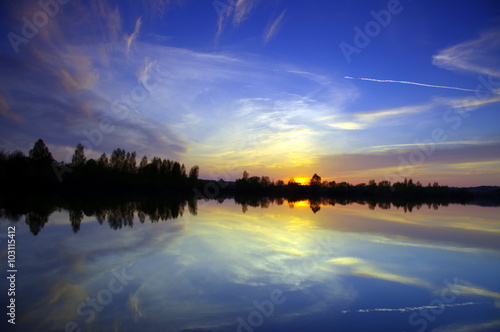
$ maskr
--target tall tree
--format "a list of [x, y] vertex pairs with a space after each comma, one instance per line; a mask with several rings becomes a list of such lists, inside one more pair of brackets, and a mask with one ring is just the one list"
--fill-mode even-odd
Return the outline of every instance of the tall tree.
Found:
[[72, 162], [73, 166], [82, 166], [85, 164], [86, 160], [85, 154], [84, 151], [84, 146], [80, 143], [78, 143], [76, 147], [75, 151], [72, 157]]
[[320, 186], [321, 184], [321, 177], [315, 173], [310, 180], [310, 185], [313, 186]]
[[124, 162], [124, 164], [122, 170], [126, 172], [134, 173], [135, 172], [137, 167], [136, 164], [136, 152], [134, 151], [131, 153], [127, 152], [126, 155]]
[[199, 175], [199, 166], [196, 165], [192, 167], [189, 172], [189, 179], [193, 181], [196, 181], [198, 179]]
[[182, 179], [186, 179], [187, 177], [186, 172], [186, 168], [184, 164], [182, 164], [181, 167], [181, 177]]
[[172, 178], [176, 181], [180, 179], [181, 179], [181, 167], [180, 163], [176, 161], [177, 162], [174, 162], [172, 170]]
[[29, 152], [30, 158], [36, 161], [46, 161], [50, 162], [54, 161], [54, 159], [51, 153], [46, 145], [42, 139], [39, 139], [34, 145], [33, 150], [32, 148]]
[[110, 160], [110, 166], [115, 170], [123, 170], [125, 165], [126, 159], [126, 154], [125, 150], [118, 148], [112, 152], [112, 154]]
[[262, 176], [260, 182], [263, 187], [267, 187], [271, 184], [271, 180], [270, 180], [269, 176]]
[[109, 166], [109, 160], [105, 152], [99, 157], [98, 162], [98, 166], [101, 168], [108, 168]]
[[139, 169], [139, 170], [143, 170], [144, 168], [148, 164], [148, 160], [146, 155], [144, 155], [141, 160], [140, 162]]

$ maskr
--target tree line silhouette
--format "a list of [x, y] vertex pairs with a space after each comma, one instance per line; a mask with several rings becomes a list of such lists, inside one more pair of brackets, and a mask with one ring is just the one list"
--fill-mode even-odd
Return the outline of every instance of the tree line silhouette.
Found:
[[464, 188], [450, 188], [447, 186], [442, 186], [435, 182], [424, 187], [419, 181], [415, 182], [411, 179], [404, 179], [404, 181], [392, 183], [386, 180], [378, 182], [371, 180], [367, 183], [362, 183], [354, 185], [347, 182], [325, 181], [316, 173], [312, 176], [307, 185], [298, 184], [293, 177], [286, 184], [281, 179], [275, 182], [270, 180], [269, 176], [250, 176], [248, 172], [244, 171], [242, 177], [236, 180], [234, 184], [226, 187], [225, 194], [242, 195], [252, 195], [265, 193], [267, 196], [305, 199], [309, 197], [325, 196], [326, 197], [348, 197], [368, 199], [376, 197], [381, 199], [386, 198], [401, 199], [399, 198], [412, 199], [426, 198], [445, 199], [451, 199], [461, 202], [473, 198], [472, 194]]
[[3, 185], [4, 192], [31, 193], [118, 193], [139, 191], [160, 193], [171, 192], [188, 192], [198, 184], [199, 168], [196, 164], [187, 172], [185, 165], [175, 161], [154, 156], [150, 162], [144, 155], [137, 166], [137, 152], [128, 152], [120, 148], [115, 149], [109, 157], [105, 152], [96, 160], [86, 158], [84, 147], [81, 143], [76, 146], [71, 163], [57, 162], [43, 140], [39, 139], [34, 145], [27, 156], [21, 151], [14, 151], [10, 153], [0, 150], [0, 180]]
[[[143, 194], [161, 194], [190, 195], [200, 199], [223, 197], [280, 197], [293, 200], [323, 197], [349, 198], [367, 200], [375, 198], [397, 200], [402, 198], [415, 200], [430, 199], [437, 201], [447, 200], [451, 202], [463, 203], [475, 199], [493, 200], [495, 205], [500, 203], [500, 192], [498, 188], [478, 194], [464, 188], [451, 188], [434, 183], [426, 186], [412, 179], [392, 183], [386, 180], [378, 182], [374, 180], [354, 185], [347, 182], [325, 181], [316, 172], [305, 186], [290, 178], [286, 184], [283, 180], [272, 181], [269, 176], [251, 176], [247, 171], [243, 172], [242, 177], [233, 182], [203, 180], [199, 179], [199, 166], [195, 165], [188, 172], [185, 166], [177, 161], [155, 157], [150, 160], [144, 155], [137, 164], [137, 154], [120, 148], [114, 149], [110, 156], [103, 152], [97, 160], [86, 158], [84, 145], [80, 144], [76, 146], [70, 163], [56, 162], [43, 139], [38, 139], [27, 156], [21, 151], [6, 152], [0, 148], [0, 180], [2, 184], [0, 195], [53, 194], [102, 195]], [[212, 196], [210, 188], [215, 190]]]

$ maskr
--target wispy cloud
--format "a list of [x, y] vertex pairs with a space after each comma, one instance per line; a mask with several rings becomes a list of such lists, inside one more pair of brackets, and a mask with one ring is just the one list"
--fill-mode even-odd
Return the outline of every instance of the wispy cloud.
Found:
[[347, 130], [357, 130], [366, 129], [375, 125], [379, 125], [382, 123], [394, 125], [397, 119], [402, 119], [405, 117], [419, 114], [431, 109], [436, 105], [433, 103], [426, 103], [428, 104], [416, 105], [412, 105], [388, 109], [360, 112], [353, 114], [346, 114], [330, 117], [333, 119], [324, 119], [329, 121], [328, 126], [336, 129]]
[[404, 84], [420, 86], [434, 88], [449, 89], [462, 91], [475, 92], [476, 90], [464, 88], [449, 86], [438, 85], [423, 83], [409, 81], [395, 80], [386, 79], [364, 78], [356, 78], [349, 76], [344, 76], [345, 79], [358, 80], [368, 81], [382, 83], [391, 83]]
[[458, 110], [458, 113], [462, 113], [469, 112], [483, 106], [500, 102], [500, 97], [493, 97], [486, 99], [480, 99], [473, 97], [469, 97], [467, 98], [435, 98], [435, 101], [439, 103], [444, 104], [451, 108]]
[[328, 263], [338, 266], [346, 268], [346, 273], [357, 276], [378, 279], [426, 288], [432, 288], [432, 286], [426, 281], [419, 278], [406, 276], [396, 273], [389, 272], [384, 270], [379, 267], [374, 266], [374, 264], [356, 257], [339, 257], [328, 260]]
[[498, 57], [500, 50], [500, 30], [496, 29], [483, 33], [477, 39], [466, 41], [450, 47], [443, 49], [433, 56], [433, 64], [442, 68], [453, 70], [457, 70], [479, 74], [490, 75], [496, 77], [500, 77], [500, 61]]
[[388, 117], [408, 115], [412, 115], [416, 114], [421, 113], [430, 109], [434, 106], [431, 102], [430, 104], [416, 105], [406, 106], [395, 108], [382, 110], [363, 112], [356, 113], [355, 116], [359, 119], [364, 122], [369, 122], [378, 121]]
[[147, 86], [150, 84], [146, 81], [154, 75], [154, 69], [157, 65], [157, 61], [155, 60], [150, 60], [147, 56], [144, 60], [144, 65], [143, 67], [139, 69], [137, 76], [137, 80], [139, 84], [143, 84], [143, 85]]
[[137, 38], [140, 32], [140, 30], [142, 23], [142, 17], [139, 17], [141, 18], [137, 19], [133, 33], [125, 38], [126, 42], [126, 52], [128, 56], [130, 54], [130, 50], [132, 45]]
[[[500, 142], [496, 141], [481, 141], [471, 140], [469, 141], [458, 141], [432, 142], [433, 146], [453, 148], [465, 148], [465, 146], [476, 146], [480, 147], [485, 145], [489, 148], [494, 148], [494, 146], [500, 144]], [[422, 148], [424, 145], [421, 143], [403, 143], [399, 144], [392, 144], [386, 145], [372, 146], [365, 148], [369, 151], [378, 153], [381, 152], [385, 152], [393, 150], [403, 149]]]
[[281, 14], [273, 21], [268, 26], [264, 34], [264, 42], [267, 43], [276, 35], [279, 30], [281, 26], [282, 21], [285, 16], [287, 10], [283, 10]]
[[371, 242], [384, 244], [387, 245], [393, 245], [406, 247], [407, 246], [411, 247], [424, 248], [442, 250], [460, 252], [472, 254], [477, 254], [481, 252], [479, 249], [475, 248], [447, 245], [438, 245], [422, 243], [397, 241], [392, 238], [386, 239], [379, 239], [371, 240]]
[[249, 17], [252, 10], [257, 4], [258, 0], [228, 0], [227, 2], [221, 1], [213, 3], [216, 4], [221, 8], [218, 8], [218, 19], [217, 23], [218, 27], [215, 37], [216, 40], [218, 40], [228, 23], [232, 23], [233, 26], [238, 26]]
[[492, 299], [498, 301], [500, 301], [500, 293], [486, 289], [485, 288], [474, 285], [469, 282], [461, 280], [460, 280], [458, 285], [455, 285], [455, 287], [456, 291], [462, 294], [472, 295], [491, 298]]
[[[217, 26], [217, 30], [215, 34], [215, 41], [218, 41], [225, 29], [229, 27], [237, 28], [252, 17], [252, 16], [263, 15], [263, 12], [254, 13], [257, 12], [256, 8], [263, 5], [268, 5], [274, 1], [272, 0], [263, 1], [259, 0], [223, 0], [221, 1], [215, 1], [214, 4], [218, 13]], [[268, 22], [267, 26], [262, 25], [263, 37], [264, 43], [268, 43], [277, 34], [281, 27], [286, 13], [286, 9], [282, 11], [278, 17], [273, 14], [267, 15], [269, 18], [254, 17], [255, 24], [261, 24], [261, 22]]]
[[0, 115], [8, 119], [12, 120], [16, 122], [22, 122], [23, 118], [18, 114], [12, 112], [6, 99], [1, 93], [0, 96]]
[[[69, 144], [74, 146], [77, 142], [87, 139], [84, 133], [92, 133], [95, 143], [92, 150], [99, 152], [107, 152], [126, 143], [129, 148], [148, 154], [160, 151], [173, 157], [185, 151], [185, 143], [169, 125], [145, 115], [136, 114], [138, 101], [143, 102], [141, 109], [148, 105], [144, 93], [138, 90], [144, 85], [143, 81], [154, 66], [154, 60], [149, 61], [142, 53], [140, 57], [132, 56], [131, 48], [137, 40], [142, 20], [137, 20], [132, 34], [128, 36], [122, 28], [121, 11], [104, 1], [94, 6], [85, 7], [79, 2], [71, 2], [72, 10], [60, 11], [28, 44], [24, 45], [23, 56], [10, 60], [10, 64], [2, 61], [2, 71], [11, 71], [16, 73], [8, 85], [2, 87], [13, 100], [1, 109], [2, 114], [15, 120], [26, 119], [27, 125], [15, 131], [10, 128], [1, 128], [10, 140], [25, 143], [29, 136], [42, 137], [61, 154], [54, 154], [58, 160], [62, 160], [67, 156], [64, 152]], [[131, 106], [126, 119], [116, 119], [116, 115], [111, 110], [112, 103], [128, 95]], [[97, 133], [101, 119], [111, 119], [114, 130], [103, 135]], [[69, 14], [76, 11], [86, 18], [81, 20], [76, 20]], [[24, 15], [33, 9], [29, 7], [22, 10]], [[140, 92], [135, 98], [130, 99], [133, 92]], [[35, 9], [39, 8], [35, 2]], [[51, 82], [49, 87], [47, 81]]]
[[237, 26], [247, 19], [250, 14], [252, 10], [256, 5], [258, 1], [256, 0], [238, 0], [235, 6], [234, 18], [233, 19], [233, 24]]
[[359, 130], [364, 128], [366, 126], [365, 125], [361, 123], [351, 122], [336, 122], [332, 123], [329, 123], [328, 126], [329, 126], [336, 129], [349, 130]]

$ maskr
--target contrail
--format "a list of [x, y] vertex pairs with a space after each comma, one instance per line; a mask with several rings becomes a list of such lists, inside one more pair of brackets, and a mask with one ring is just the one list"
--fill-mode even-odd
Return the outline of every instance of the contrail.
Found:
[[340, 312], [344, 314], [354, 312], [362, 313], [375, 312], [404, 312], [419, 311], [425, 309], [437, 309], [445, 307], [458, 307], [463, 306], [478, 305], [483, 303], [475, 302], [464, 302], [466, 303], [461, 303], [445, 304], [432, 306], [428, 305], [417, 307], [392, 308], [378, 308], [368, 309], [348, 310], [344, 310]]
[[348, 76], [344, 76], [345, 79], [351, 79], [355, 80], [356, 79], [360, 80], [376, 82], [385, 83], [396, 83], [414, 85], [428, 87], [435, 88], [450, 89], [455, 90], [472, 92], [476, 92], [476, 90], [463, 88], [448, 86], [435, 85], [422, 83], [408, 81], [390, 80], [386, 80], [367, 78], [356, 78]]

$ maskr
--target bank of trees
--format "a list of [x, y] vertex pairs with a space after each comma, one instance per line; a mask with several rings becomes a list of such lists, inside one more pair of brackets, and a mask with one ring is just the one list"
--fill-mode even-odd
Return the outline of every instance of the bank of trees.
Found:
[[[111, 154], [102, 153], [96, 160], [87, 158], [84, 146], [78, 143], [71, 156], [71, 162], [56, 162], [43, 140], [39, 139], [34, 145], [27, 156], [21, 151], [6, 152], [0, 148], [0, 179], [2, 186], [0, 192], [7, 193], [13, 192], [24, 193], [29, 191], [40, 192], [54, 191], [52, 192], [100, 193], [113, 192], [118, 193], [171, 192], [176, 194], [180, 192], [193, 193], [193, 188], [206, 186], [209, 181], [199, 180], [199, 166], [194, 166], [189, 169], [177, 161], [154, 156], [150, 161], [147, 156], [139, 157], [135, 151], [130, 152], [120, 148], [113, 150]], [[325, 181], [315, 172], [306, 185], [301, 185], [292, 178], [286, 183], [281, 180], [274, 181], [268, 176], [252, 176], [245, 170], [242, 176], [233, 183], [227, 183], [221, 186], [220, 194], [253, 195], [280, 197], [301, 197], [305, 198], [319, 196], [358, 197], [366, 198], [375, 197], [425, 197], [423, 196], [470, 198], [470, 193], [466, 190], [451, 189], [446, 186], [440, 186], [437, 182], [424, 186], [420, 182], [409, 179], [392, 183], [386, 180], [378, 182], [374, 180], [364, 183], [354, 185], [346, 182]]]
[[173, 190], [188, 190], [197, 185], [199, 173], [199, 166], [194, 166], [188, 171], [185, 166], [177, 161], [153, 157], [149, 162], [147, 156], [143, 156], [138, 164], [136, 151], [130, 152], [120, 148], [115, 149], [109, 156], [104, 152], [97, 160], [86, 158], [84, 145], [78, 144], [75, 149], [70, 163], [58, 162], [54, 159], [46, 144], [40, 139], [34, 145], [27, 156], [21, 151], [6, 152], [0, 148], [0, 176], [5, 191], [6, 189], [19, 191], [31, 189], [35, 191], [111, 191], [136, 190], [158, 191]]
[[458, 198], [470, 198], [471, 194], [464, 189], [451, 189], [447, 186], [442, 186], [435, 182], [431, 185], [431, 183], [425, 186], [418, 181], [414, 182], [414, 179], [406, 179], [393, 183], [389, 181], [385, 180], [378, 182], [371, 180], [367, 183], [362, 183], [354, 185], [347, 182], [325, 181], [318, 174], [314, 174], [306, 185], [302, 185], [296, 182], [294, 178], [290, 178], [286, 184], [283, 180], [273, 181], [269, 180], [269, 176], [250, 176], [248, 172], [244, 170], [242, 178], [236, 180], [233, 188], [230, 187], [228, 191], [238, 194], [254, 194], [263, 193], [274, 196], [299, 196], [303, 197], [318, 196], [328, 196], [379, 197], [423, 197], [428, 196], [438, 197], [452, 196]]

